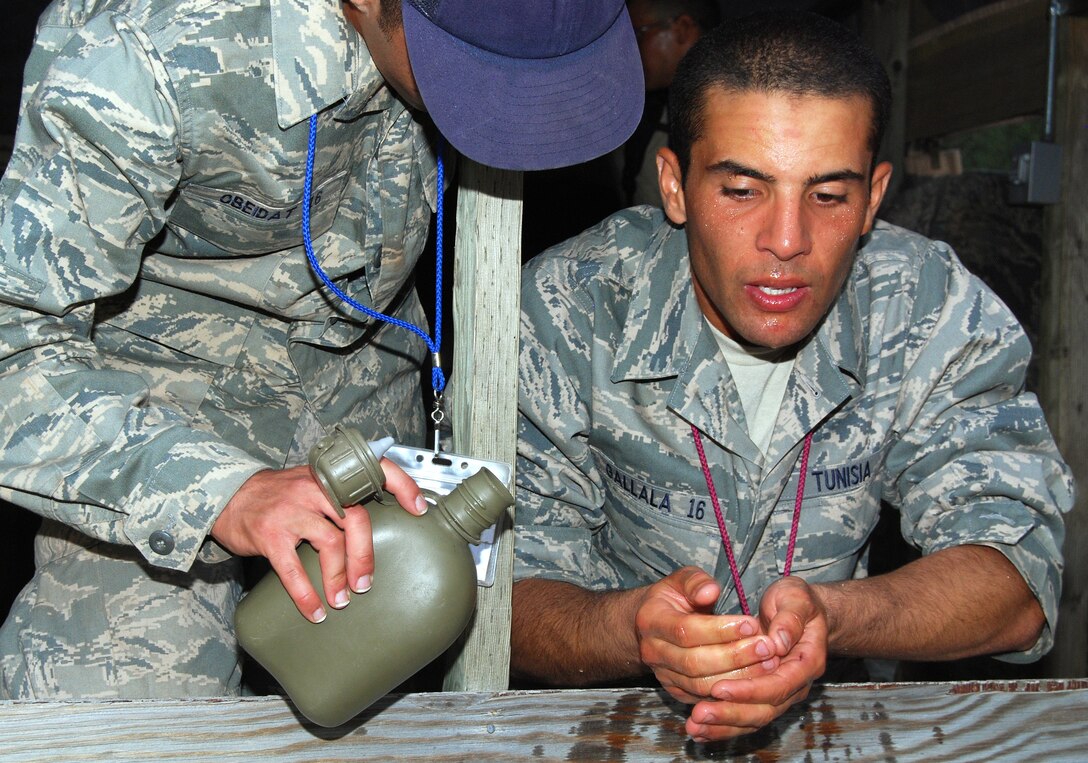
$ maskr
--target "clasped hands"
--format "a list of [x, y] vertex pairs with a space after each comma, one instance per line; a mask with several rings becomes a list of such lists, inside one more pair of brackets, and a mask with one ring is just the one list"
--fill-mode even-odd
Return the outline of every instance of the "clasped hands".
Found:
[[677, 699], [693, 706], [685, 730], [695, 741], [704, 742], [731, 738], [759, 730], [808, 695], [811, 683], [823, 673], [826, 664], [828, 629], [826, 613], [809, 585], [797, 577], [784, 578], [769, 587], [760, 603], [759, 616], [710, 615], [722, 588], [713, 577], [695, 567], [686, 567], [650, 586], [636, 613], [636, 625], [641, 660], [652, 670], [664, 689]]

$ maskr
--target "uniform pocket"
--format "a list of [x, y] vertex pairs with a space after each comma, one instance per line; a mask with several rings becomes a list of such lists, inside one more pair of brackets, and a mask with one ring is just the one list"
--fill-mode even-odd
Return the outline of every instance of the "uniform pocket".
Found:
[[708, 497], [683, 495], [641, 482], [632, 482], [626, 490], [615, 483], [608, 486], [606, 507], [609, 517], [606, 541], [620, 557], [631, 554], [658, 574], [666, 575], [687, 564], [713, 570], [720, 544], [716, 521]]
[[[863, 549], [879, 519], [880, 509], [879, 482], [871, 479], [853, 488], [815, 499], [807, 497], [802, 506], [792, 564], [792, 573], [807, 573], [802, 576], [826, 580], [852, 578]], [[786, 554], [794, 513], [794, 496], [790, 496], [777, 505], [771, 519], [771, 530], [777, 547], [784, 550], [775, 557], [780, 574], [785, 572]]]
[[0, 287], [5, 297], [5, 301], [22, 306], [34, 306], [38, 296], [44, 287], [44, 283], [20, 271], [0, 263]]
[[[172, 208], [168, 225], [185, 231], [225, 252], [243, 255], [265, 254], [301, 245], [303, 240], [301, 227], [302, 193], [286, 202], [271, 200], [252, 190], [240, 188], [218, 188], [191, 184], [182, 188]], [[310, 232], [315, 239], [330, 229], [336, 217], [348, 179], [348, 172], [340, 172], [317, 185], [311, 194]]]

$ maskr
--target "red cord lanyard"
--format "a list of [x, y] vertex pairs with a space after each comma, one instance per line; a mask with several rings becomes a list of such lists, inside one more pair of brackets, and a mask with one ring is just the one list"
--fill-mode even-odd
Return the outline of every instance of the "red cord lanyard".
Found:
[[[691, 429], [710, 496], [722, 541], [727, 557], [731, 574], [743, 613], [747, 616], [751, 614], [741, 581], [739, 570], [736, 562], [730, 537], [725, 524], [723, 515], [703, 446], [701, 435], [698, 429], [692, 424]], [[799, 479], [784, 569], [784, 576], [790, 576], [795, 548], [800, 514], [806, 479], [807, 467], [813, 434], [809, 432], [804, 441], [801, 459]]]

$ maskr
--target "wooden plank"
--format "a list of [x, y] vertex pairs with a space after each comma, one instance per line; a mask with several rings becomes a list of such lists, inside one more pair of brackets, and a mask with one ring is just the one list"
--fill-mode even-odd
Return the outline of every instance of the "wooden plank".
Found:
[[1000, 760], [1081, 761], [1088, 746], [1088, 689], [1083, 681], [1012, 685], [936, 684], [849, 685], [817, 687], [810, 698], [758, 733], [724, 745], [694, 745], [683, 732], [687, 709], [659, 690], [633, 689], [478, 693], [440, 692], [387, 696], [353, 723], [330, 731], [300, 720], [285, 700], [272, 697], [228, 699], [85, 702], [0, 702], [0, 755], [6, 763], [37, 761], [240, 761], [512, 761], [681, 761], [713, 759], [755, 761], [929, 761]]
[[[460, 169], [454, 267], [454, 358], [449, 393], [455, 452], [513, 463], [516, 445], [517, 355], [520, 306], [521, 221], [522, 173], [496, 170], [465, 159]], [[443, 686], [449, 690], [504, 690], [509, 684], [510, 629], [513, 552], [511, 513], [496, 547], [496, 582], [492, 587], [480, 588], [476, 617], [467, 638], [458, 647]]]
[[878, 159], [893, 162], [894, 170], [885, 198], [887, 204], [894, 196], [905, 175], [907, 82], [909, 73], [909, 29], [911, 10], [910, 0], [886, 0], [880, 3], [865, 3], [861, 10], [861, 25], [863, 37], [884, 65], [890, 79], [892, 90], [892, 107]]
[[1042, 111], [1045, 105], [1048, 43], [1048, 0], [1001, 0], [964, 15], [912, 39], [909, 51], [910, 74], [908, 78], [906, 104], [906, 137], [908, 141], [948, 134]]
[[1053, 433], [1078, 482], [1079, 493], [1074, 510], [1066, 518], [1064, 593], [1062, 598], [1055, 646], [1045, 665], [1048, 675], [1088, 675], [1088, 538], [1088, 407], [1088, 286], [1088, 218], [1083, 211], [1088, 192], [1088, 62], [1088, 18], [1067, 16], [1060, 19], [1058, 70], [1055, 105], [1055, 134], [1063, 152], [1061, 203], [1048, 208], [1046, 221], [1047, 239], [1043, 271], [1042, 333], [1040, 339], [1040, 397]]

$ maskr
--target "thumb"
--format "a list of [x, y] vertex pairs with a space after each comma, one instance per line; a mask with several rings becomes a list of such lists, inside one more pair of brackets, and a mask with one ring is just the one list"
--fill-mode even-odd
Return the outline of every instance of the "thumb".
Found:
[[721, 591], [721, 587], [714, 577], [699, 568], [693, 567], [685, 567], [670, 576], [683, 595], [697, 608], [704, 608], [711, 607], [716, 603]]

